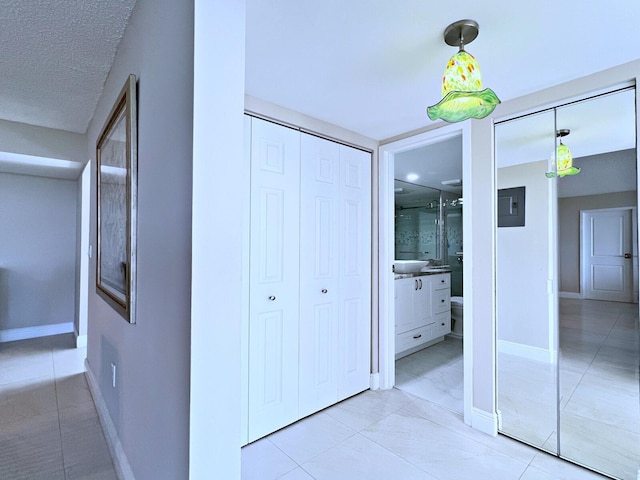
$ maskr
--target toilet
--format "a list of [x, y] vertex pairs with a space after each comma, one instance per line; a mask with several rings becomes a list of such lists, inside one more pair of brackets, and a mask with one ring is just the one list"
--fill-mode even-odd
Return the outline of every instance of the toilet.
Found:
[[451, 297], [451, 312], [452, 328], [451, 335], [455, 337], [462, 338], [463, 336], [463, 297], [453, 296], [455, 297]]

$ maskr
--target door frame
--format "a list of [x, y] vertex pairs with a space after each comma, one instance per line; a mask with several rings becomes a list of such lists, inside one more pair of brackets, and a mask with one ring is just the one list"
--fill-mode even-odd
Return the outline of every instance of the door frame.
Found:
[[[394, 276], [392, 269], [395, 258], [394, 223], [394, 175], [395, 155], [401, 153], [444, 141], [458, 136], [462, 136], [462, 163], [463, 197], [465, 201], [463, 209], [463, 229], [466, 244], [471, 245], [471, 221], [472, 215], [471, 192], [471, 128], [469, 122], [448, 125], [380, 146], [379, 153], [379, 170], [378, 183], [379, 205], [378, 217], [379, 227], [378, 272], [379, 324], [379, 385], [381, 389], [393, 388], [395, 384], [395, 322], [394, 299]], [[463, 310], [464, 420], [466, 424], [471, 424], [473, 399], [472, 378], [472, 337], [473, 339], [470, 298], [466, 301]], [[463, 265], [463, 291], [471, 293], [471, 274], [470, 267], [473, 263], [472, 252], [465, 252], [465, 261]]]
[[637, 231], [638, 223], [638, 214], [636, 206], [624, 206], [618, 207], [580, 210], [580, 263], [580, 298], [585, 299], [585, 295], [587, 283], [587, 274], [586, 261], [588, 240], [587, 239], [588, 233], [585, 216], [594, 212], [619, 211], [629, 211], [631, 215], [631, 233], [632, 263], [632, 299], [632, 303], [639, 303], [638, 258], [638, 235]]

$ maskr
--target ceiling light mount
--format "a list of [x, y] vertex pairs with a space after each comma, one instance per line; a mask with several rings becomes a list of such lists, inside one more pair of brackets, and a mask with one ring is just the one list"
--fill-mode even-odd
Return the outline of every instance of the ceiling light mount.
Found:
[[458, 47], [462, 50], [464, 50], [464, 45], [467, 45], [474, 41], [477, 37], [479, 32], [479, 26], [477, 22], [473, 20], [468, 19], [455, 22], [449, 25], [444, 32], [444, 40], [447, 45]]

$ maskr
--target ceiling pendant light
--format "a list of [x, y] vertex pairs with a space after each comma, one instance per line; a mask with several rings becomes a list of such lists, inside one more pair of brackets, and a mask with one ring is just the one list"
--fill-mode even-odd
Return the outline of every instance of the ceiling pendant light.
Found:
[[573, 161], [570, 149], [562, 143], [562, 137], [569, 135], [570, 131], [569, 129], [561, 129], [557, 131], [557, 137], [560, 138], [560, 142], [552, 156], [552, 171], [545, 174], [548, 178], [561, 177], [568, 175], [575, 175], [580, 173], [581, 169], [573, 166], [572, 160]]
[[464, 50], [464, 45], [470, 43], [477, 37], [479, 29], [478, 23], [472, 20], [460, 20], [448, 26], [444, 32], [444, 42], [451, 46], [459, 46], [459, 51], [451, 57], [445, 69], [442, 82], [442, 100], [437, 104], [427, 108], [428, 117], [432, 120], [441, 119], [451, 123], [463, 121], [470, 118], [481, 119], [491, 114], [500, 101], [496, 94], [489, 88], [483, 90], [480, 69], [477, 61], [473, 56]]

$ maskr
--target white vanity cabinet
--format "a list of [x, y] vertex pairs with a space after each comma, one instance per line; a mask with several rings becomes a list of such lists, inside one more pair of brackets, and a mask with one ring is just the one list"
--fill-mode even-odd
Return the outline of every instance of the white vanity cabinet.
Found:
[[416, 276], [407, 278], [400, 278], [395, 280], [395, 322], [396, 344], [396, 359], [442, 340], [445, 334], [450, 333], [450, 272], [441, 274]]
[[255, 440], [308, 415], [368, 388], [370, 375], [371, 313], [371, 157], [369, 153], [263, 120], [247, 117], [247, 144], [251, 175], [249, 235], [248, 294], [246, 364], [243, 389], [247, 396], [244, 443]]

